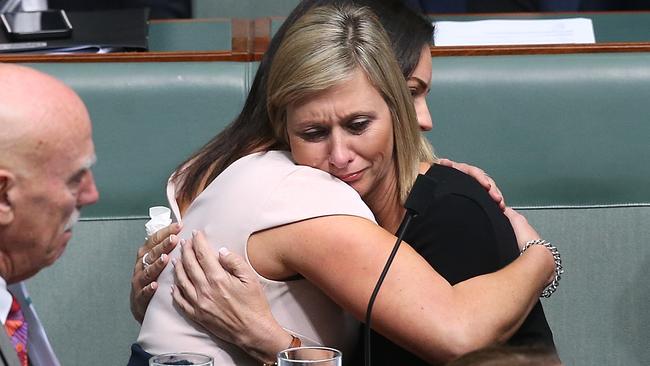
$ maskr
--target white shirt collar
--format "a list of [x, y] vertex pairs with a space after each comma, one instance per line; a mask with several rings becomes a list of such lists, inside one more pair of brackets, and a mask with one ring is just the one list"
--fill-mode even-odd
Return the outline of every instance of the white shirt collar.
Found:
[[13, 300], [11, 293], [7, 290], [7, 286], [6, 282], [4, 278], [0, 277], [0, 322], [4, 325], [10, 311]]

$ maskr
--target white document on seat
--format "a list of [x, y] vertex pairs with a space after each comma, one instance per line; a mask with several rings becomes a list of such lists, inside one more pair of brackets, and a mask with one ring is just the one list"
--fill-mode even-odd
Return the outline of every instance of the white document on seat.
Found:
[[585, 18], [572, 18], [568, 19], [520, 20], [492, 20], [470, 21], [444, 21], [434, 22], [435, 26], [434, 41], [435, 46], [523, 45], [538, 44], [566, 44], [595, 43], [595, 36], [591, 19]]

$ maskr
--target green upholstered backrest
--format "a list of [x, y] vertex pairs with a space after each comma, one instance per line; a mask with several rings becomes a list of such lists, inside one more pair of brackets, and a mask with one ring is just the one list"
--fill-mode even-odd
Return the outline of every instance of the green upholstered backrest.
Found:
[[600, 207], [596, 208], [551, 209], [534, 209], [521, 211], [544, 238], [556, 244], [560, 249], [565, 270], [560, 286], [552, 297], [543, 301], [547, 317], [554, 334], [560, 356], [565, 365], [582, 366], [598, 365], [619, 366], [646, 366], [650, 358], [650, 349], [647, 344], [650, 337], [650, 313], [647, 308], [650, 301], [650, 288], [647, 277], [650, 266], [650, 250], [648, 246], [650, 235], [650, 207]]
[[[650, 151], [648, 147], [650, 104], [646, 102], [650, 96], [650, 54], [615, 54], [459, 57], [434, 58], [432, 89], [428, 101], [434, 121], [434, 129], [427, 134], [439, 155], [472, 162], [482, 167], [498, 180], [511, 205], [521, 207], [624, 205], [650, 204], [650, 165], [639, 163], [650, 159]], [[99, 160], [94, 171], [103, 197], [98, 204], [85, 210], [84, 217], [143, 217], [142, 207], [164, 202], [163, 185], [172, 169], [193, 151], [230, 122], [242, 106], [256, 67], [256, 63], [184, 63], [36, 64], [32, 65], [57, 76], [78, 90], [90, 109]]]
[[147, 214], [147, 206], [165, 203], [164, 186], [173, 169], [226, 125], [239, 113], [247, 94], [252, 64], [221, 62], [204, 63], [200, 62], [165, 62], [159, 63], [97, 63], [75, 64], [35, 64], [31, 65], [61, 79], [78, 92], [88, 107], [93, 123], [93, 131], [98, 159], [94, 172], [101, 197], [99, 203], [86, 209], [83, 217], [101, 218], [120, 217], [141, 217]]
[[499, 182], [511, 205], [540, 207], [650, 204], [650, 132], [650, 53], [459, 57], [439, 57], [433, 59], [433, 79], [428, 100], [435, 127], [428, 135], [439, 155], [475, 163], [489, 172]]
[[108, 220], [84, 220], [75, 225], [73, 237], [69, 243], [65, 253], [54, 265], [43, 270], [26, 283], [34, 304], [54, 349], [62, 365], [104, 365], [109, 366], [126, 365], [130, 352], [130, 346], [136, 339], [140, 326], [132, 317], [129, 308], [129, 297], [130, 281], [137, 248], [143, 241], [145, 220], [112, 219]]

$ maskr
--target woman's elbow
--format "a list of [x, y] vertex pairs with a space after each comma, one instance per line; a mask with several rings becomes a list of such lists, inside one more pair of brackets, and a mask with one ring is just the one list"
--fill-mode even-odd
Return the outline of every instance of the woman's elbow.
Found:
[[465, 325], [461, 325], [451, 328], [446, 334], [439, 355], [443, 357], [439, 360], [441, 361], [447, 362], [457, 358], [465, 354], [487, 346], [496, 343], [496, 340], [489, 334], [487, 334], [481, 330]]

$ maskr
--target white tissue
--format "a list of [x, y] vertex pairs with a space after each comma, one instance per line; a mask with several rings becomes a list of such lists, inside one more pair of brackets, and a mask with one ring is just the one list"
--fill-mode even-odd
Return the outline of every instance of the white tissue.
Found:
[[151, 219], [145, 224], [145, 228], [147, 236], [151, 236], [152, 235], [159, 230], [171, 224], [172, 222], [171, 215], [171, 211], [169, 208], [162, 206], [156, 206], [149, 208], [149, 215]]

